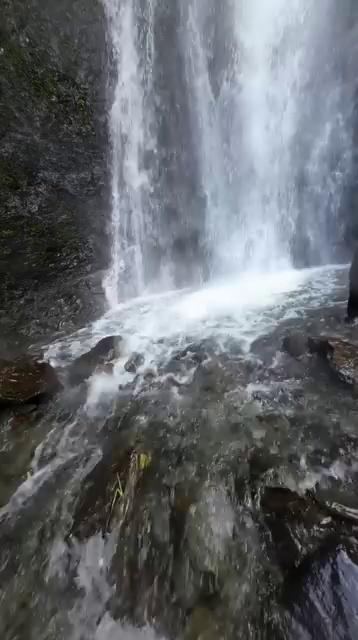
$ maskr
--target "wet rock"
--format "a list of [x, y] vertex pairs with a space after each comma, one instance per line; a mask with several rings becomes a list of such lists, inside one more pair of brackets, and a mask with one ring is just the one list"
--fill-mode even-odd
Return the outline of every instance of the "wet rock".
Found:
[[88, 352], [84, 354], [74, 361], [69, 370], [69, 383], [72, 385], [77, 385], [88, 379], [93, 374], [97, 367], [100, 367], [106, 364], [110, 361], [119, 356], [122, 342], [122, 338], [119, 336], [109, 336], [102, 339]]
[[186, 534], [191, 560], [198, 570], [204, 573], [209, 572], [215, 575], [219, 573], [227, 556], [234, 532], [235, 516], [227, 494], [223, 487], [213, 485], [204, 487], [196, 504], [190, 508], [187, 518], [187, 527]]
[[[181, 571], [185, 563], [181, 548], [180, 539], [176, 539], [173, 529], [173, 520], [171, 516], [170, 492], [164, 485], [161, 470], [160, 458], [153, 458], [151, 465], [133, 482], [132, 474], [129, 475], [122, 507], [119, 502], [121, 528], [119, 532], [120, 538], [111, 566], [111, 572], [116, 585], [113, 601], [116, 618], [130, 617], [135, 619], [138, 624], [159, 624], [165, 629], [176, 627], [183, 614], [180, 608], [184, 602], [196, 605], [196, 589], [191, 594], [185, 593], [185, 587], [191, 590], [187, 582], [188, 574], [177, 575], [176, 569]], [[168, 460], [163, 463], [163, 470], [167, 468]], [[170, 607], [175, 601], [176, 607]], [[190, 568], [187, 564], [190, 576]]]
[[[42, 339], [45, 334], [49, 337], [59, 330], [82, 326], [103, 310], [103, 293], [101, 304], [95, 304], [94, 296], [79, 280], [85, 281], [89, 273], [104, 267], [107, 249], [106, 218], [106, 189], [108, 172], [106, 165], [106, 101], [101, 99], [106, 84], [104, 69], [107, 59], [105, 37], [106, 29], [104, 8], [99, 0], [89, 3], [83, 0], [43, 5], [41, 1], [6, 1], [2, 5], [1, 29], [0, 162], [0, 258], [2, 270], [0, 298], [9, 329], [16, 326], [22, 331]], [[68, 287], [69, 295], [63, 293]]]
[[336, 544], [329, 542], [321, 547], [312, 557], [306, 559], [304, 563], [296, 570], [290, 573], [285, 582], [283, 599], [289, 613], [289, 620], [288, 624], [290, 637], [300, 637], [310, 640], [325, 640], [332, 638], [339, 640], [355, 640], [358, 636], [358, 566], [356, 553], [350, 549], [351, 545], [345, 542]]
[[349, 296], [347, 308], [347, 317], [348, 321], [352, 321], [358, 317], [358, 247], [356, 247], [353, 258], [349, 274]]
[[325, 478], [323, 485], [317, 485], [312, 493], [316, 501], [335, 518], [346, 520], [353, 523], [358, 524], [358, 504], [357, 487], [356, 483], [344, 484], [338, 479], [333, 477]]
[[175, 489], [172, 511], [176, 519], [181, 520], [182, 518], [186, 518], [190, 508], [196, 502], [196, 498], [195, 489], [189, 485], [185, 486], [178, 485]]
[[101, 374], [112, 375], [113, 373], [114, 367], [114, 363], [112, 362], [107, 362], [96, 367], [95, 371], [96, 375], [97, 373]]
[[193, 363], [200, 364], [207, 359], [208, 355], [205, 349], [206, 343], [205, 345], [205, 341], [203, 344], [198, 344], [192, 343], [183, 349], [179, 351], [175, 354], [173, 359], [178, 361], [186, 359], [191, 360]]
[[332, 372], [344, 383], [355, 386], [358, 382], [358, 345], [348, 341], [333, 337], [322, 337], [318, 338], [309, 338], [309, 348], [311, 352], [326, 360]]
[[36, 404], [25, 404], [20, 413], [13, 415], [10, 421], [11, 430], [16, 431], [26, 429], [32, 425], [37, 416], [36, 410], [38, 408]]
[[56, 372], [50, 364], [29, 359], [21, 359], [13, 362], [2, 360], [0, 362], [0, 405], [8, 405], [38, 402], [51, 397], [59, 391], [61, 386]]
[[269, 450], [262, 448], [256, 449], [250, 454], [249, 461], [249, 465], [250, 475], [253, 480], [259, 478], [270, 470], [278, 468], [282, 465], [283, 459], [277, 454], [272, 454]]
[[266, 487], [261, 498], [261, 507], [265, 516], [265, 520], [270, 532], [273, 544], [273, 551], [276, 559], [283, 570], [287, 570], [299, 564], [305, 556], [315, 550], [333, 527], [330, 529], [331, 521], [328, 511], [322, 508], [312, 499], [308, 496], [301, 496], [285, 487]]
[[117, 441], [109, 441], [101, 459], [95, 465], [85, 479], [79, 496], [73, 517], [73, 522], [70, 533], [79, 539], [85, 539], [99, 532], [106, 533], [111, 527], [117, 507], [127, 503], [127, 510], [133, 504], [137, 482], [145, 477], [152, 464], [151, 454], [138, 452], [129, 446], [121, 446]]
[[198, 344], [190, 343], [187, 347], [175, 352], [165, 364], [162, 371], [166, 374], [172, 374], [179, 377], [186, 377], [191, 374], [192, 370], [197, 367], [199, 368], [209, 357], [205, 349], [205, 342], [202, 344]]
[[221, 636], [219, 623], [216, 619], [212, 611], [206, 607], [198, 606], [193, 611], [188, 621], [184, 636], [184, 640], [218, 640]]
[[282, 349], [290, 355], [295, 358], [299, 358], [303, 356], [307, 351], [307, 337], [304, 333], [298, 332], [292, 332], [284, 337], [282, 345]]
[[198, 366], [193, 377], [192, 387], [199, 393], [223, 393], [228, 390], [230, 381], [228, 376], [224, 369], [218, 361], [214, 360]]
[[124, 367], [127, 372], [134, 374], [136, 373], [138, 368], [143, 365], [145, 360], [143, 355], [139, 353], [135, 352], [134, 352], [131, 356], [129, 360], [125, 363]]
[[151, 382], [155, 379], [157, 374], [155, 369], [149, 367], [147, 368], [146, 368], [143, 374], [143, 377], [146, 382]]
[[261, 500], [261, 504], [263, 511], [289, 520], [296, 519], [305, 520], [306, 522], [319, 523], [322, 519], [322, 514], [319, 513], [319, 509], [315, 506], [313, 502], [285, 487], [266, 487]]
[[85, 479], [78, 499], [73, 518], [71, 534], [80, 539], [85, 539], [100, 531], [106, 532], [111, 515], [111, 510], [116, 492], [125, 490], [131, 460], [132, 450], [119, 451], [115, 445], [112, 450], [105, 452], [102, 457]]

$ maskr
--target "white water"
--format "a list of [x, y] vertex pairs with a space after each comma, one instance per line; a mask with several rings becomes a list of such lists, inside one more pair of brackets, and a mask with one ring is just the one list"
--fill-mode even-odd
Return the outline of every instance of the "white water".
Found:
[[131, 0], [104, 0], [112, 43], [117, 75], [113, 104], [110, 115], [110, 131], [112, 150], [112, 173], [111, 266], [104, 283], [105, 292], [110, 306], [114, 306], [126, 295], [125, 281], [130, 279], [130, 293], [135, 295], [143, 291], [144, 285], [144, 269], [143, 256], [145, 237], [148, 230], [148, 222], [145, 217], [145, 206], [150, 193], [150, 178], [142, 163], [144, 151], [151, 148], [150, 133], [151, 114], [148, 112], [146, 99], [151, 89], [151, 76], [153, 61], [153, 25], [155, 0], [148, 1], [148, 16], [145, 38], [145, 67], [140, 57], [138, 17], [136, 10], [136, 3]]
[[[85, 410], [90, 416], [107, 415], [113, 400], [118, 394], [118, 385], [133, 381], [134, 375], [124, 371], [124, 363], [133, 351], [140, 351], [145, 357], [145, 362], [137, 372], [137, 389], [133, 390], [133, 397], [139, 391], [145, 371], [148, 367], [158, 375], [158, 368], [170, 359], [177, 350], [212, 336], [225, 350], [225, 342], [229, 337], [239, 341], [243, 349], [248, 349], [253, 340], [289, 318], [305, 315], [305, 311], [323, 305], [336, 304], [337, 294], [341, 294], [346, 272], [334, 266], [297, 272], [290, 270], [264, 276], [255, 274], [246, 275], [230, 282], [219, 282], [205, 289], [176, 291], [160, 295], [143, 297], [118, 305], [97, 322], [73, 335], [49, 346], [47, 358], [57, 365], [66, 363], [95, 344], [103, 335], [120, 334], [124, 337], [125, 348], [121, 358], [117, 360], [112, 374], [94, 374], [88, 383], [87, 403]], [[74, 549], [76, 560], [76, 582], [81, 594], [69, 615], [72, 628], [71, 640], [79, 640], [85, 636], [94, 640], [114, 640], [119, 637], [128, 640], [157, 640], [152, 628], [136, 629], [114, 620], [108, 613], [101, 617], [111, 599], [113, 588], [108, 579], [108, 570], [114, 550], [112, 542], [96, 536]], [[34, 480], [53, 472], [53, 460], [46, 467], [21, 486], [6, 509], [15, 513], [27, 496], [35, 491]], [[67, 570], [67, 556], [63, 552], [62, 539], [54, 542], [49, 569], [51, 575], [60, 575]], [[285, 483], [295, 491], [299, 482], [310, 487], [318, 478], [302, 468], [302, 478], [288, 475]], [[70, 433], [64, 433], [59, 440], [60, 466], [67, 458], [62, 444], [67, 443], [69, 458], [74, 454]], [[82, 448], [85, 440], [81, 433], [81, 421], [69, 425], [68, 429], [77, 433], [76, 446]], [[214, 519], [212, 523], [213, 544], [221, 541], [219, 523]], [[249, 385], [246, 390], [249, 398], [253, 390]], [[87, 470], [79, 469], [78, 473], [84, 476]], [[93, 454], [96, 460], [99, 453], [96, 449]], [[87, 464], [92, 467], [92, 457]], [[92, 424], [96, 428], [96, 417]]]
[[144, 354], [145, 362], [138, 370], [138, 381], [139, 389], [144, 372], [150, 368], [156, 376], [158, 366], [170, 360], [174, 351], [185, 347], [192, 342], [199, 344], [205, 338], [214, 338], [223, 350], [227, 341], [232, 338], [239, 343], [243, 351], [248, 352], [253, 341], [273, 329], [282, 321], [304, 315], [305, 310], [335, 303], [334, 292], [341, 287], [341, 270], [344, 274], [347, 267], [325, 267], [325, 268], [296, 271], [291, 270], [263, 275], [252, 274], [223, 282], [219, 281], [206, 289], [174, 291], [159, 295], [142, 297], [118, 305], [93, 324], [68, 337], [50, 345], [46, 357], [54, 366], [61, 366], [93, 347], [102, 337], [110, 335], [121, 335], [125, 341], [121, 356], [114, 364], [113, 372], [95, 374], [88, 382], [87, 412], [93, 416], [107, 411], [118, 391], [118, 385], [125, 385], [133, 380], [133, 375], [125, 371], [124, 364], [133, 352]]
[[238, 208], [242, 222], [240, 252], [239, 256], [259, 269], [277, 267], [281, 262], [290, 264], [290, 242], [296, 226], [298, 213], [295, 190], [297, 168], [292, 156], [295, 137], [298, 133], [299, 101], [309, 69], [307, 61], [310, 42], [313, 36], [312, 3], [306, 0], [292, 0], [289, 4], [284, 0], [269, 0], [263, 3], [258, 0], [248, 0], [235, 4], [236, 39], [240, 54], [236, 79], [241, 85], [239, 104], [242, 116], [241, 139], [241, 177], [244, 187], [239, 193]]
[[[339, 20], [333, 0], [317, 2], [306, 0], [251, 0], [227, 1], [219, 11], [212, 1], [204, 4], [199, 0], [192, 0], [182, 5], [182, 33], [188, 83], [192, 88], [191, 97], [194, 131], [199, 148], [202, 188], [206, 196], [207, 211], [205, 232], [214, 273], [238, 272], [244, 269], [262, 271], [284, 269], [292, 263], [292, 244], [298, 229], [301, 254], [310, 253], [309, 260], [328, 262], [332, 242], [328, 225], [335, 226], [345, 180], [350, 168], [350, 134], [348, 122], [352, 99], [337, 72], [338, 60], [344, 59], [345, 47], [339, 51], [330, 45], [334, 21]], [[223, 33], [229, 40], [229, 51], [219, 52], [209, 22], [216, 21], [215, 31], [228, 13], [233, 32], [226, 26]], [[223, 70], [218, 88], [211, 66], [221, 54]], [[319, 61], [323, 54], [325, 58], [323, 73]]]
[[[161, 288], [158, 273], [171, 272], [170, 246], [176, 236], [185, 237], [187, 221], [178, 219], [171, 227], [165, 202], [168, 195], [173, 200], [172, 192], [167, 193], [158, 176], [167, 171], [156, 155], [160, 136], [164, 157], [179, 158], [183, 152], [180, 132], [176, 133], [176, 111], [182, 111], [188, 101], [192, 137], [192, 155], [196, 157], [200, 184], [196, 185], [204, 203], [205, 215], [200, 231], [200, 244], [205, 247], [208, 264], [206, 268], [212, 278], [230, 276], [245, 271], [276, 271], [292, 267], [292, 256], [306, 264], [329, 262], [340, 233], [338, 215], [351, 162], [349, 116], [353, 102], [352, 87], [343, 76], [351, 50], [344, 43], [346, 11], [338, 9], [335, 0], [291, 0], [228, 0], [218, 3], [214, 0], [189, 0], [164, 8], [158, 0], [151, 0], [143, 5], [135, 0], [104, 0], [113, 48], [116, 83], [110, 118], [112, 147], [112, 239], [111, 266], [104, 284], [110, 308], [127, 298]], [[179, 99], [170, 85], [180, 81], [180, 74], [166, 77], [166, 87], [156, 96], [155, 71], [158, 65], [160, 78], [166, 65], [165, 40], [156, 41], [156, 20], [177, 24], [178, 40], [170, 43], [171, 48], [180, 47], [177, 60], [183, 59], [185, 90]], [[151, 276], [152, 248], [165, 247], [166, 254], [155, 276]], [[164, 125], [159, 123], [162, 109], [171, 115]], [[194, 220], [199, 214], [194, 208], [185, 215]], [[178, 184], [173, 187], [180, 191], [184, 185]], [[198, 263], [204, 258], [198, 253]]]
[[[63, 537], [63, 524], [67, 525], [67, 501], [71, 501], [84, 479], [101, 457], [101, 449], [93, 435], [100, 431], [111, 410], [113, 400], [118, 396], [118, 385], [136, 381], [130, 391], [134, 399], [145, 379], [144, 372], [147, 367], [157, 371], [157, 382], [165, 365], [178, 350], [213, 336], [220, 350], [226, 348], [226, 341], [232, 337], [246, 350], [255, 338], [276, 327], [287, 318], [304, 315], [307, 309], [332, 304], [337, 312], [337, 299], [343, 298], [347, 272], [333, 267], [302, 271], [288, 271], [275, 274], [243, 276], [229, 283], [218, 282], [207, 289], [176, 291], [161, 295], [144, 297], [119, 305], [94, 324], [49, 346], [46, 358], [58, 365], [68, 364], [76, 355], [85, 351], [105, 335], [122, 334], [126, 348], [111, 374], [94, 374], [88, 382], [86, 407], [79, 409], [75, 420], [71, 414], [67, 425], [57, 424], [38, 448], [32, 466], [33, 473], [17, 490], [0, 515], [2, 521], [13, 520], [26, 515], [29, 504], [42, 505], [41, 493], [48, 481], [55, 487], [56, 474], [59, 480], [58, 489], [52, 503], [58, 529], [50, 549], [46, 573], [50, 594], [53, 584], [67, 585], [69, 570], [78, 591], [70, 610], [66, 601], [62, 601], [62, 589], [59, 595], [60, 606], [56, 619], [56, 628], [70, 628], [69, 639], [76, 640], [87, 638], [94, 640], [156, 640], [152, 628], [135, 629], [111, 617], [109, 611], [114, 587], [109, 570], [119, 531], [114, 532], [114, 539], [95, 536], [83, 543], [72, 540], [69, 548]], [[208, 537], [210, 554], [219, 553], [223, 530], [221, 517], [226, 515], [231, 528], [230, 514], [222, 503], [218, 521], [211, 510], [204, 512], [209, 521]], [[285, 483], [296, 491], [298, 482], [310, 487], [318, 478], [305, 468], [303, 458], [301, 470], [285, 478]], [[135, 376], [124, 371], [124, 363], [134, 349], [144, 354], [145, 362]], [[62, 472], [70, 462], [74, 472], [69, 487], [64, 486]], [[248, 399], [255, 390], [248, 385], [243, 391]], [[240, 574], [242, 580], [236, 581], [239, 591], [246, 575]], [[262, 439], [262, 433], [258, 429], [253, 438]], [[71, 394], [68, 389], [68, 402], [71, 407]], [[185, 395], [177, 397], [180, 404]]]

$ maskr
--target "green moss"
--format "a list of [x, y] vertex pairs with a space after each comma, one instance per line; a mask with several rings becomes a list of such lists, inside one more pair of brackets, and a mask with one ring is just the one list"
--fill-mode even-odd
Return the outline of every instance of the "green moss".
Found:
[[0, 191], [14, 192], [18, 191], [26, 184], [27, 180], [27, 176], [18, 166], [14, 166], [10, 161], [0, 158]]
[[93, 117], [87, 88], [77, 83], [74, 79], [64, 75], [51, 65], [43, 52], [37, 49], [33, 43], [28, 43], [26, 48], [8, 39], [2, 48], [1, 63], [5, 71], [5, 77], [12, 78], [14, 82], [24, 85], [31, 98], [45, 111], [57, 111], [58, 117], [64, 117], [70, 125], [76, 122], [86, 129], [91, 128]]

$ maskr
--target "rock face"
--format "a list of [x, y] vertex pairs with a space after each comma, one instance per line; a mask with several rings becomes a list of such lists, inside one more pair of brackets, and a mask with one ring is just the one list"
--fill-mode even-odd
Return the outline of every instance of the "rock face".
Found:
[[274, 554], [283, 571], [289, 570], [300, 563], [309, 550], [315, 550], [322, 540], [331, 530], [327, 511], [319, 506], [314, 500], [307, 496], [299, 495], [285, 487], [267, 487], [264, 491], [261, 503], [267, 525], [270, 530], [274, 547]]
[[[315, 640], [325, 640], [330, 637], [339, 640], [352, 640], [358, 636], [358, 567], [356, 558], [342, 545], [328, 549], [324, 547], [301, 567], [298, 572], [290, 576], [286, 597], [292, 617], [289, 625], [294, 637], [300, 637]], [[296, 635], [299, 628], [301, 633]]]
[[79, 357], [70, 367], [69, 376], [69, 383], [72, 385], [76, 385], [80, 384], [87, 379], [93, 374], [97, 367], [101, 367], [119, 355], [120, 346], [122, 341], [121, 337], [117, 336], [109, 336], [102, 339], [88, 352]]
[[0, 33], [0, 267], [2, 275], [0, 286], [0, 300], [8, 312], [1, 333], [9, 326], [27, 327], [28, 332], [34, 333], [33, 320], [41, 318], [40, 332], [56, 330], [65, 317], [80, 315], [92, 292], [81, 283], [84, 277], [104, 266], [106, 245], [104, 218], [107, 214], [106, 119], [106, 47], [104, 10], [101, 1], [67, 0], [59, 3], [54, 0], [3, 0]]
[[22, 360], [14, 362], [4, 361], [0, 361], [0, 405], [8, 405], [39, 401], [56, 393], [62, 387], [55, 371], [48, 363], [29, 360]]
[[358, 317], [358, 248], [356, 247], [353, 258], [349, 274], [349, 298], [347, 308], [347, 318], [351, 321]]
[[344, 383], [355, 386], [358, 381], [358, 345], [338, 338], [321, 337], [323, 338], [313, 338], [309, 339], [309, 348], [311, 353], [315, 353], [326, 359], [333, 373]]

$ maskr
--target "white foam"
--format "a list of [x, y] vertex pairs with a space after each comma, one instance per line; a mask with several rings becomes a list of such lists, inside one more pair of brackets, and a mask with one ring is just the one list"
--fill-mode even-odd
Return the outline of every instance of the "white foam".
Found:
[[124, 626], [117, 622], [107, 613], [102, 620], [96, 631], [95, 640], [156, 640], [158, 637], [150, 627], [146, 627], [141, 629], [136, 629], [128, 625]]
[[179, 317], [185, 320], [201, 321], [207, 319], [219, 318], [223, 316], [242, 316], [243, 310], [253, 308], [258, 309], [274, 302], [276, 297], [294, 289], [305, 280], [304, 272], [289, 270], [284, 272], [266, 274], [258, 273], [247, 273], [237, 279], [189, 294], [179, 300], [175, 308]]
[[144, 355], [145, 361], [142, 370], [148, 367], [156, 368], [157, 364], [170, 358], [171, 352], [184, 346], [190, 341], [201, 341], [212, 336], [221, 343], [228, 337], [232, 337], [240, 342], [242, 348], [247, 350], [255, 339], [274, 328], [281, 320], [304, 313], [305, 309], [314, 308], [321, 304], [332, 304], [332, 292], [336, 286], [336, 277], [341, 267], [327, 267], [300, 271], [288, 270], [275, 273], [247, 273], [238, 278], [214, 283], [207, 287], [199, 290], [170, 291], [159, 295], [140, 297], [118, 305], [93, 324], [74, 335], [49, 346], [47, 357], [53, 364], [60, 365], [65, 363], [91, 348], [104, 336], [120, 335], [124, 338], [125, 352], [115, 364], [112, 374], [104, 373], [95, 374], [89, 382], [88, 389], [87, 411], [91, 414], [96, 413], [98, 404], [107, 402], [117, 392], [119, 384], [126, 384], [134, 378], [134, 374], [128, 374], [124, 369], [125, 360], [134, 350]]

